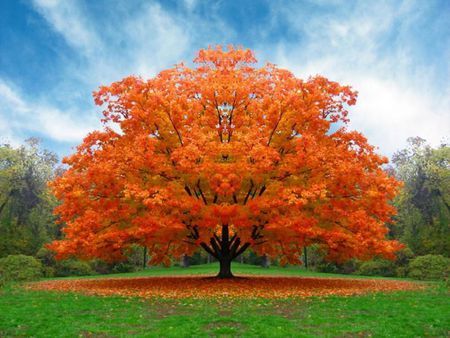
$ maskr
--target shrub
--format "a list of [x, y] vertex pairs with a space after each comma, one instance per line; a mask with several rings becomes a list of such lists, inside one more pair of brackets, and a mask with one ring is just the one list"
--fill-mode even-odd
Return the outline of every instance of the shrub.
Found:
[[352, 274], [356, 272], [358, 270], [361, 263], [361, 262], [354, 259], [353, 259], [341, 264], [339, 264], [338, 267], [338, 272], [342, 274]]
[[405, 247], [397, 252], [396, 255], [396, 260], [395, 262], [397, 266], [399, 266], [406, 267], [408, 264], [410, 260], [414, 258], [414, 254], [412, 250], [408, 247]]
[[412, 278], [423, 280], [443, 280], [448, 278], [450, 267], [450, 259], [445, 257], [441, 255], [426, 255], [417, 257], [409, 262], [409, 271], [408, 276]]
[[47, 266], [54, 266], [55, 264], [55, 256], [54, 252], [50, 250], [45, 247], [41, 247], [36, 254], [36, 258], [40, 260], [42, 263], [43, 264]]
[[55, 271], [54, 267], [48, 266], [43, 266], [43, 276], [47, 278], [50, 278], [55, 276]]
[[339, 270], [336, 264], [335, 263], [327, 262], [323, 262], [319, 264], [318, 264], [316, 269], [318, 272], [329, 273], [338, 273]]
[[42, 277], [42, 265], [40, 261], [31, 256], [21, 255], [10, 255], [5, 258], [0, 259], [0, 280], [1, 280], [0, 284], [11, 281], [28, 281], [35, 280]]
[[94, 273], [103, 274], [108, 274], [112, 272], [113, 266], [112, 264], [104, 262], [103, 260], [95, 259], [96, 260], [92, 260], [90, 263], [91, 268], [96, 272]]
[[330, 273], [349, 274], [355, 273], [354, 272], [358, 269], [360, 262], [356, 260], [353, 259], [346, 262], [338, 264], [339, 263], [328, 262], [324, 261], [319, 264], [315, 267], [318, 272]]
[[356, 273], [360, 275], [372, 276], [376, 276], [376, 275], [388, 277], [395, 276], [395, 272], [396, 268], [394, 263], [390, 261], [386, 260], [374, 260], [368, 261], [362, 263]]
[[113, 267], [112, 271], [115, 273], [125, 273], [137, 271], [138, 269], [136, 266], [128, 262], [120, 262]]
[[77, 276], [90, 275], [95, 273], [87, 262], [82, 261], [73, 259], [70, 259], [57, 262], [55, 266], [55, 275], [60, 277], [67, 276]]
[[396, 269], [396, 276], [399, 277], [407, 277], [408, 271], [407, 267], [401, 266]]

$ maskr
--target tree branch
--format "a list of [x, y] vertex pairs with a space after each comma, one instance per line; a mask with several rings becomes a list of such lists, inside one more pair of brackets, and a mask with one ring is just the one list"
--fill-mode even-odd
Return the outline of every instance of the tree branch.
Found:
[[201, 242], [200, 245], [206, 252], [217, 259], [219, 259], [219, 257], [205, 242]]
[[233, 259], [237, 257], [243, 253], [250, 245], [249, 241], [248, 243], [247, 241], [245, 244], [241, 246], [241, 247], [236, 253], [233, 258]]
[[251, 185], [250, 186], [249, 190], [243, 202], [243, 206], [244, 205], [246, 204], [251, 193], [254, 186], [253, 180], [250, 180]]
[[233, 258], [234, 256], [235, 255], [238, 248], [241, 242], [240, 238], [237, 238], [234, 243], [230, 246], [230, 253]]
[[210, 243], [212, 247], [216, 253], [217, 256], [219, 257], [223, 256], [222, 255], [221, 249], [219, 245], [214, 237], [211, 237], [210, 239]]
[[206, 199], [200, 186], [200, 178], [197, 182], [197, 185], [196, 185], [199, 191], [200, 195], [201, 196], [204, 203], [206, 205], [208, 204]]
[[267, 146], [269, 146], [273, 137], [274, 134], [277, 129], [280, 122], [284, 114], [285, 113], [281, 112], [281, 106], [280, 109], [280, 115], [274, 127], [274, 128], [271, 133], [269, 139], [267, 143]]
[[167, 112], [167, 113], [170, 123], [171, 121], [172, 126], [174, 129], [178, 137], [179, 141], [182, 147], [183, 146], [184, 146], [181, 136], [181, 135], [174, 123], [172, 119], [171, 113], [172, 109], [170, 104], [169, 110], [171, 111]]

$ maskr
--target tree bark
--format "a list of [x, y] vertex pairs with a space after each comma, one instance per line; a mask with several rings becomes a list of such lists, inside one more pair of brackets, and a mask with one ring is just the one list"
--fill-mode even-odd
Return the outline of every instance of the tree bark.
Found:
[[231, 271], [231, 259], [227, 258], [222, 258], [224, 259], [219, 260], [220, 264], [220, 270], [217, 276], [217, 278], [224, 278], [222, 279], [228, 278], [232, 278], [234, 277]]
[[262, 267], [267, 268], [271, 267], [270, 266], [270, 257], [265, 254], [262, 257]]
[[185, 254], [183, 254], [180, 259], [180, 266], [185, 268], [189, 267], [189, 257]]
[[307, 252], [307, 248], [305, 245], [304, 250], [304, 261], [305, 269], [308, 269], [308, 257]]
[[220, 269], [217, 278], [232, 278], [234, 277], [231, 271], [231, 261], [245, 252], [250, 245], [250, 242], [241, 243], [241, 239], [235, 234], [230, 237], [230, 233], [228, 225], [224, 224], [222, 227], [221, 238], [215, 233], [210, 239], [209, 243], [201, 242], [200, 245], [207, 253], [217, 259], [220, 265]]
[[147, 266], [147, 248], [148, 247], [144, 246], [143, 255], [143, 269], [145, 270]]

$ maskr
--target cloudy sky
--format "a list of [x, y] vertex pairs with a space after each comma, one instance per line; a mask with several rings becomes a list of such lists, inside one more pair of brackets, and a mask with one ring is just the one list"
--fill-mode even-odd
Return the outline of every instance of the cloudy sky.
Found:
[[350, 128], [362, 131], [371, 143], [379, 147], [379, 152], [389, 156], [404, 145], [408, 136], [420, 136], [435, 145], [447, 140], [450, 130], [450, 0], [388, 1], [351, 0], [259, 1], [255, 0], [221, 1], [187, 0], [183, 1], [41, 0], [1, 0], [0, 5], [0, 141], [17, 145], [30, 136], [41, 137], [46, 147], [63, 156], [69, 154], [89, 131], [99, 128], [100, 111], [92, 103], [91, 94], [98, 86], [118, 80], [129, 74], [151, 77], [161, 70], [181, 61], [190, 62], [198, 49], [213, 45], [239, 45], [253, 49], [261, 62], [269, 61], [292, 71], [299, 77], [321, 74], [345, 84], [352, 85], [359, 93], [359, 102], [352, 110]]

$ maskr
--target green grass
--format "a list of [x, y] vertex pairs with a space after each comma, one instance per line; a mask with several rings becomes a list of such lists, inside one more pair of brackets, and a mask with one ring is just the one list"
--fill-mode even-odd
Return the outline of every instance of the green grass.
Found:
[[[309, 277], [332, 278], [368, 278], [375, 279], [379, 278], [388, 279], [397, 279], [395, 278], [391, 278], [372, 276], [365, 276], [338, 274], [314, 272], [297, 266], [280, 267], [276, 266], [272, 266], [269, 268], [264, 268], [260, 266], [232, 262], [232, 268], [233, 274], [237, 276], [242, 275], [262, 275], [285, 276], [302, 276]], [[161, 267], [151, 267], [141, 271], [126, 273], [120, 273], [104, 275], [81, 276], [63, 277], [63, 279], [96, 278], [119, 278], [142, 277], [160, 276], [201, 275], [207, 275], [214, 276], [218, 273], [219, 269], [218, 263], [213, 263], [211, 264], [195, 265], [188, 268], [183, 268], [178, 266], [174, 266], [169, 268]], [[49, 278], [52, 279], [62, 279], [60, 278]]]
[[[191, 300], [146, 300], [135, 298], [85, 296], [72, 293], [60, 293], [37, 291], [28, 291], [16, 286], [10, 286], [0, 290], [0, 337], [20, 336], [51, 337], [74, 337], [78, 336], [109, 337], [141, 336], [156, 337], [249, 336], [258, 337], [371, 336], [380, 337], [393, 336], [397, 337], [448, 336], [450, 328], [450, 313], [448, 292], [442, 284], [431, 284], [427, 290], [402, 292], [386, 294], [381, 293], [362, 296], [314, 298], [295, 300]], [[200, 266], [186, 269], [176, 268], [167, 269], [153, 268], [140, 273], [121, 275], [120, 276], [151, 276], [188, 273], [213, 274], [217, 267]], [[234, 266], [236, 274], [269, 273], [280, 275], [318, 275], [293, 268], [262, 268], [238, 265]]]

